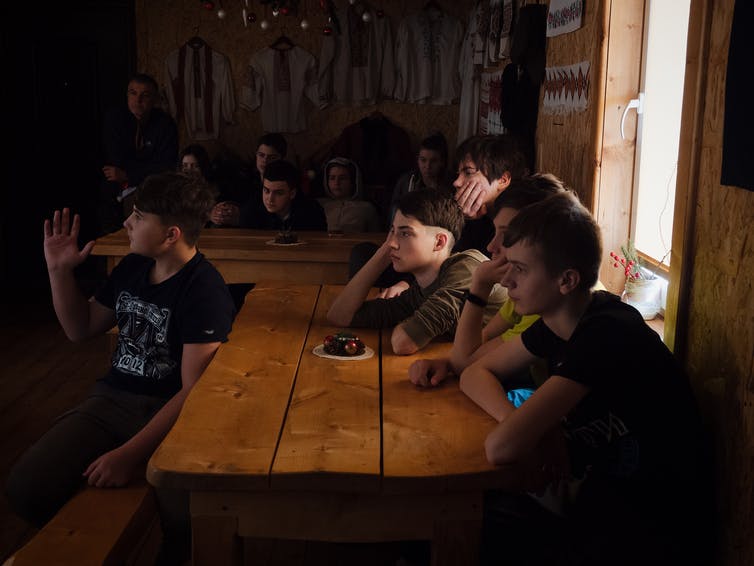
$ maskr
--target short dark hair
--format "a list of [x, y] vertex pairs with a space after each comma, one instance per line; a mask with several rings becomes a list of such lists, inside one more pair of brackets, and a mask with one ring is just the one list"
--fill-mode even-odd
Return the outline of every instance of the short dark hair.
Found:
[[576, 269], [580, 275], [579, 290], [590, 290], [597, 282], [602, 253], [600, 230], [592, 215], [579, 201], [577, 196], [571, 191], [564, 191], [521, 209], [508, 226], [503, 243], [505, 247], [510, 247], [520, 241], [530, 245], [539, 246], [546, 269], [553, 276], [557, 276], [567, 269]]
[[183, 157], [190, 155], [194, 156], [196, 159], [200, 170], [204, 176], [206, 178], [210, 172], [210, 159], [207, 150], [201, 144], [191, 144], [187, 146], [180, 152], [178, 161], [179, 170], [182, 164]]
[[159, 89], [157, 81], [150, 75], [145, 73], [137, 73], [130, 76], [129, 83], [134, 82], [151, 86], [155, 93], [159, 93]]
[[274, 182], [283, 181], [287, 183], [290, 189], [295, 190], [299, 190], [301, 183], [301, 174], [298, 168], [290, 162], [283, 160], [276, 160], [266, 165], [263, 178]]
[[423, 149], [439, 152], [443, 164], [443, 168], [446, 168], [448, 163], [448, 149], [447, 142], [444, 136], [441, 132], [436, 132], [424, 138], [420, 143], [420, 150]]
[[202, 228], [209, 219], [210, 212], [215, 203], [215, 195], [213, 190], [207, 182], [200, 176], [192, 176], [174, 172], [167, 172], [148, 176], [137, 190], [135, 194], [134, 206], [141, 211], [158, 215], [163, 224], [180, 226], [184, 239], [188, 245], [194, 245], [198, 239]]
[[464, 224], [464, 217], [461, 209], [455, 200], [445, 192], [428, 189], [420, 189], [406, 194], [400, 199], [397, 208], [404, 216], [411, 216], [426, 226], [438, 227], [449, 231], [454, 238], [454, 242], [459, 240]]
[[279, 153], [281, 158], [285, 158], [287, 153], [287, 142], [281, 134], [277, 133], [267, 133], [259, 137], [257, 144], [257, 148], [262, 145], [266, 145], [274, 148]]
[[510, 173], [511, 179], [520, 178], [528, 173], [525, 157], [521, 149], [521, 145], [517, 138], [508, 134], [498, 135], [472, 136], [460, 144], [456, 153], [456, 160], [458, 164], [468, 156], [472, 160], [489, 182], [500, 178], [506, 172]]
[[510, 185], [495, 199], [493, 208], [495, 216], [502, 208], [511, 208], [516, 210], [520, 210], [529, 205], [540, 201], [552, 195], [567, 190], [565, 184], [558, 178], [554, 175], [547, 173], [540, 173], [529, 176], [526, 176], [519, 179], [513, 179]]

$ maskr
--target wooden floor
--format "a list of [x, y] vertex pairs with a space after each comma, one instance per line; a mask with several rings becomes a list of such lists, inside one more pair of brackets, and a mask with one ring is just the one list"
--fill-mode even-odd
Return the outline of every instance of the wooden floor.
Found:
[[[0, 348], [3, 353], [0, 365], [0, 436], [3, 448], [0, 452], [0, 480], [4, 486], [10, 468], [21, 453], [45, 432], [56, 417], [84, 397], [95, 380], [105, 372], [109, 358], [108, 338], [102, 336], [79, 345], [69, 342], [60, 328], [51, 306], [46, 298], [41, 301], [18, 301], [8, 304], [0, 302]], [[424, 546], [406, 546], [398, 543], [378, 545], [334, 544], [298, 541], [246, 541], [246, 565], [303, 566], [336, 565], [393, 566], [401, 555], [423, 556]], [[0, 499], [0, 564], [36, 532], [10, 512], [3, 490]], [[421, 564], [423, 560], [415, 558], [411, 563]]]

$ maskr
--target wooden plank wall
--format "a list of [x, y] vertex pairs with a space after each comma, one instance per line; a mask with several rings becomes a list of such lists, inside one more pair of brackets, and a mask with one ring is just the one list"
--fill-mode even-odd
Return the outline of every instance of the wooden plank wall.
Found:
[[685, 361], [699, 398], [716, 436], [721, 539], [721, 564], [754, 565], [754, 539], [751, 535], [754, 524], [754, 288], [754, 192], [720, 184], [725, 84], [729, 38], [735, 0], [715, 0], [712, 5], [709, 53], [706, 66], [707, 79], [699, 160], [699, 182], [693, 208], [693, 260], [687, 330], [684, 339]]
[[[160, 84], [165, 84], [164, 61], [167, 55], [195, 35], [199, 35], [214, 49], [227, 55], [230, 61], [237, 103], [249, 60], [254, 52], [272, 43], [283, 32], [296, 44], [306, 49], [318, 59], [325, 17], [320, 9], [318, 0], [300, 0], [300, 14], [305, 14], [311, 25], [307, 32], [299, 27], [300, 18], [280, 15], [274, 19], [268, 6], [267, 18], [271, 25], [265, 33], [258, 25], [265, 16], [265, 7], [257, 1], [250, 1], [250, 11], [257, 13], [258, 21], [244, 28], [241, 16], [242, 2], [214, 2], [225, 7], [228, 16], [221, 21], [214, 12], [206, 11], [198, 0], [166, 0], [159, 2], [136, 0], [136, 35], [138, 68], [155, 76]], [[310, 112], [308, 131], [286, 135], [289, 145], [288, 157], [306, 167], [310, 157], [331, 146], [344, 127], [361, 119], [377, 109], [408, 132], [415, 148], [428, 133], [439, 130], [444, 134], [452, 151], [456, 143], [459, 108], [457, 104], [442, 106], [395, 103], [387, 101], [376, 106], [332, 108]], [[223, 146], [245, 156], [251, 156], [256, 149], [256, 140], [263, 132], [259, 110], [252, 112], [238, 107], [234, 118], [235, 124], [224, 128], [217, 142], [203, 142], [212, 155]], [[420, 9], [425, 3], [420, 0], [382, 0], [371, 3], [380, 8], [390, 17], [394, 36], [401, 20]], [[465, 29], [473, 0], [439, 0], [439, 4], [445, 12], [460, 19]], [[184, 124], [179, 124], [181, 147], [188, 143]], [[338, 7], [348, 0], [337, 0]]]
[[536, 138], [537, 148], [537, 170], [554, 173], [576, 190], [584, 204], [592, 209], [596, 190], [595, 184], [599, 161], [599, 142], [602, 114], [602, 96], [600, 84], [604, 75], [606, 30], [605, 11], [606, 0], [586, 1], [582, 28], [575, 32], [547, 39], [547, 66], [561, 66], [574, 64], [586, 60], [591, 62], [590, 72], [591, 78], [588, 107], [584, 112], [565, 115], [544, 115], [540, 104]]

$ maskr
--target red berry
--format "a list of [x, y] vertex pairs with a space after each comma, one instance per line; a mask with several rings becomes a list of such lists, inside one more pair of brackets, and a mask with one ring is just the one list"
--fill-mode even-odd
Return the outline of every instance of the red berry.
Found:
[[613, 265], [616, 269], [619, 265], [616, 261]]

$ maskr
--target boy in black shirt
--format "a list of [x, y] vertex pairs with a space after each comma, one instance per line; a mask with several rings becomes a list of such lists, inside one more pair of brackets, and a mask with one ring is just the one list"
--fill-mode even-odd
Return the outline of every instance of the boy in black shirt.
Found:
[[73, 269], [85, 260], [95, 244], [90, 242], [78, 250], [79, 217], [75, 214], [71, 223], [69, 209], [55, 212], [52, 221], [45, 220], [44, 248], [55, 311], [67, 336], [75, 342], [105, 332], [117, 323], [120, 331], [110, 370], [96, 385], [88, 398], [58, 419], [50, 430], [22, 456], [11, 471], [7, 486], [8, 500], [19, 515], [41, 528], [85, 482], [95, 487], [116, 487], [125, 485], [143, 466], [174, 423], [187, 396], [230, 331], [236, 310], [221, 276], [196, 248], [196, 241], [213, 205], [213, 192], [202, 179], [173, 172], [148, 177], [137, 191], [132, 214], [125, 220], [132, 252], [115, 267], [104, 288], [89, 300], [78, 291]]
[[[638, 311], [606, 291], [589, 291], [596, 281], [601, 258], [600, 230], [589, 212], [569, 193], [562, 193], [522, 209], [509, 225], [504, 238], [508, 267], [502, 280], [521, 315], [540, 313], [541, 318], [519, 336], [503, 344], [467, 368], [461, 375], [461, 389], [500, 422], [484, 442], [488, 460], [499, 465], [522, 464], [559, 432], [565, 435], [566, 458], [546, 461], [543, 470], [557, 469], [556, 477], [577, 480], [578, 490], [559, 511], [567, 518], [560, 524], [541, 507], [529, 515], [541, 516], [533, 538], [542, 544], [523, 551], [532, 562], [539, 551], [557, 549], [577, 564], [695, 564], [705, 559], [699, 551], [701, 514], [709, 489], [702, 472], [700, 421], [687, 379], [658, 335], [646, 325]], [[527, 367], [537, 358], [547, 359], [550, 376], [521, 407], [515, 409], [502, 392], [498, 377]], [[489, 551], [513, 531], [493, 528], [488, 520], [484, 549], [491, 564], [501, 559]], [[520, 537], [506, 548], [524, 546]]]

